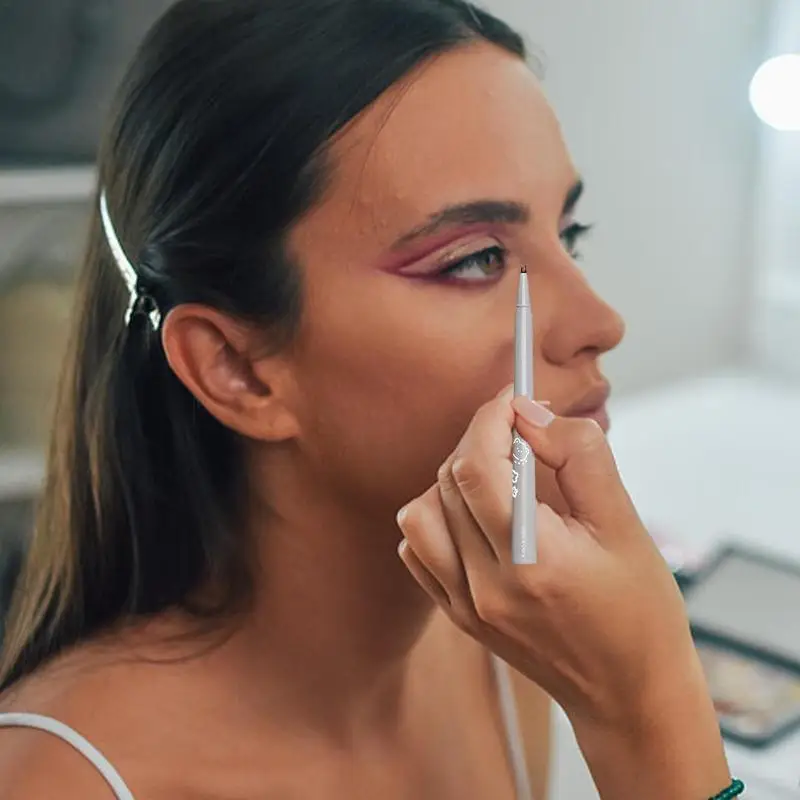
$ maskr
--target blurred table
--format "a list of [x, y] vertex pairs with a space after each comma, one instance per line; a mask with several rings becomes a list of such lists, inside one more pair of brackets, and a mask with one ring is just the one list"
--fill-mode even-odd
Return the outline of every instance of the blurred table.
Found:
[[[624, 480], [645, 522], [655, 531], [705, 552], [725, 540], [733, 540], [800, 562], [800, 384], [784, 383], [763, 375], [735, 372], [707, 377], [611, 403], [612, 425], [610, 439]], [[733, 771], [751, 785], [751, 794], [761, 800], [800, 798], [800, 734], [796, 734], [772, 748], [759, 752], [731, 744], [727, 746]]]

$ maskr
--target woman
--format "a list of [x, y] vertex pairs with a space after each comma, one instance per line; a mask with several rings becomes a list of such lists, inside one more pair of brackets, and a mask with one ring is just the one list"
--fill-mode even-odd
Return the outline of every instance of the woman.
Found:
[[[604, 425], [607, 388], [597, 360], [622, 338], [622, 321], [592, 293], [573, 261], [584, 228], [575, 217], [581, 184], [515, 32], [491, 16], [457, 0], [182, 0], [150, 32], [124, 81], [99, 163], [101, 188], [59, 406], [41, 515], [5, 638], [0, 775], [7, 799], [114, 797], [94, 765], [104, 770], [118, 798], [544, 798], [548, 706], [531, 678], [569, 712], [603, 798], [710, 797], [731, 780], [675, 587], [626, 500], [596, 421]], [[490, 556], [507, 529], [510, 427], [516, 425], [541, 457], [541, 565], [515, 569]], [[513, 307], [519, 268], [527, 263], [536, 325], [538, 390], [560, 416], [553, 425], [542, 406], [511, 405]], [[409, 544], [397, 559], [398, 523]], [[40, 729], [69, 738], [88, 758]], [[529, 735], [520, 749], [513, 717]], [[511, 675], [488, 647], [517, 669]]]

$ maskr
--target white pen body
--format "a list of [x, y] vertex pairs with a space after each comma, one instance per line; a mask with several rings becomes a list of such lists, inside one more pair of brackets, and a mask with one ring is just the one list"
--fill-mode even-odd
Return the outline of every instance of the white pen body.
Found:
[[[529, 445], [514, 429], [512, 450], [512, 557], [515, 564], [536, 564], [536, 527], [535, 460]], [[521, 272], [519, 294], [515, 319], [515, 357], [514, 394], [533, 400], [533, 325], [529, 300], [527, 274]]]

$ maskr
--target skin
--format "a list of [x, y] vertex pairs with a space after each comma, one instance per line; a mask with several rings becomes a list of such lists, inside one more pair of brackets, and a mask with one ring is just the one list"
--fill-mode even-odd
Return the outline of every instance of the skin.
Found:
[[[329, 797], [510, 798], [514, 796], [486, 651], [448, 621], [398, 560], [396, 511], [427, 489], [479, 408], [513, 379], [513, 317], [520, 264], [527, 264], [535, 326], [536, 395], [564, 414], [603, 381], [598, 358], [619, 343], [624, 331], [620, 317], [594, 294], [560, 237], [573, 220], [563, 206], [579, 177], [566, 151], [560, 128], [534, 76], [520, 60], [490, 45], [477, 44], [441, 56], [385, 95], [335, 139], [331, 153], [335, 168], [323, 201], [290, 232], [289, 248], [303, 274], [305, 293], [302, 327], [292, 347], [276, 354], [262, 333], [205, 307], [186, 305], [169, 312], [162, 337], [173, 370], [213, 415], [248, 438], [252, 496], [250, 530], [261, 575], [253, 610], [221, 644], [194, 658], [156, 665], [127, 655], [184, 656], [204, 643], [197, 637], [188, 645], [164, 644], [163, 634], [188, 631], [187, 621], [171, 615], [80, 648], [23, 683], [2, 707], [51, 714], [77, 727], [104, 752], [142, 797]], [[58, 797], [108, 797], [102, 783], [81, 759], [40, 733], [0, 730], [0, 783], [20, 786], [13, 798], [47, 797], [58, 772]], [[510, 201], [525, 208], [524, 220], [463, 225], [394, 249], [392, 244], [446, 206], [478, 200]], [[544, 794], [548, 706], [533, 685], [515, 677], [535, 788]], [[505, 258], [466, 266], [458, 283], [432, 279], [451, 262], [496, 246], [506, 249]], [[565, 506], [551, 472], [538, 475], [540, 498], [557, 510]]]

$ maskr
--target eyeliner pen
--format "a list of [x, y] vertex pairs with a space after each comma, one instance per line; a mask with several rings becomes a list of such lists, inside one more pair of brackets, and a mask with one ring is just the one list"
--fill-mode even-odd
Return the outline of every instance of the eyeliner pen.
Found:
[[[535, 460], [530, 447], [514, 428], [512, 449], [512, 557], [515, 564], [536, 564], [536, 529]], [[533, 330], [528, 283], [527, 268], [523, 265], [520, 272], [515, 321], [515, 356], [514, 395], [533, 399]]]

